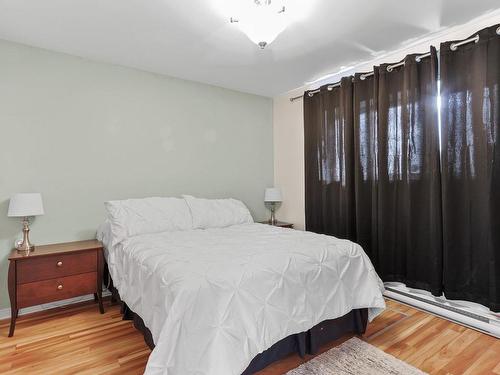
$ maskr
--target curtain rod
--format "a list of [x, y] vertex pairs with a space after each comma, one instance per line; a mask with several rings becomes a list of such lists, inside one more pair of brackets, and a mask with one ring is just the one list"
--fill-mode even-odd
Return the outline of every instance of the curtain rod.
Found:
[[[331, 84], [327, 86], [327, 90], [330, 91], [334, 88], [342, 86], [340, 82], [336, 82], [338, 83]], [[319, 88], [308, 92], [308, 95], [311, 97], [316, 93], [320, 92], [320, 90]], [[290, 98], [289, 100], [292, 102], [303, 98], [303, 95], [299, 96], [298, 96]]]
[[[474, 37], [458, 42], [450, 44], [450, 50], [455, 51], [461, 46], [473, 42], [478, 43], [480, 38], [478, 33]], [[387, 66], [387, 71], [392, 72], [394, 68], [405, 65], [404, 61], [398, 63]], [[432, 54], [430, 52], [423, 54], [415, 57], [416, 62], [420, 62], [424, 58], [428, 57]], [[363, 80], [373, 75], [375, 72], [368, 72], [360, 75], [360, 79]], [[340, 82], [327, 86], [327, 88], [330, 92], [334, 88], [340, 86]], [[308, 95], [311, 97], [316, 93], [320, 92], [320, 88], [315, 90], [309, 91]], [[291, 103], [304, 97], [302, 96], [297, 96], [289, 99]], [[500, 36], [500, 25], [496, 30], [496, 34]]]
[[[388, 72], [392, 72], [394, 68], [401, 66], [405, 64], [404, 61], [398, 63], [390, 65], [387, 66], [387, 70]], [[431, 52], [416, 56], [415, 59], [418, 63], [419, 62], [424, 58], [428, 57], [432, 54], [429, 53]], [[339, 80], [339, 82], [332, 84], [328, 85], [327, 88], [328, 91], [331, 91], [333, 88], [340, 87], [341, 84]], [[361, 74], [359, 79], [363, 80], [368, 77], [374, 74], [373, 72], [368, 72], [370, 73]], [[320, 92], [319, 88], [308, 92], [308, 95], [311, 97], [315, 94]], [[304, 96], [300, 95], [302, 96], [298, 96], [290, 98], [290, 102], [293, 102], [302, 98]], [[352, 81], [354, 82], [354, 78]]]

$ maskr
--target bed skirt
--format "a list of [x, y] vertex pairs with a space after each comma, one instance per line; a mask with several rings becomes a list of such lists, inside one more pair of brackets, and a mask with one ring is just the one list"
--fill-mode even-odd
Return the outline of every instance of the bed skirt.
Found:
[[[295, 352], [302, 357], [306, 354], [315, 354], [322, 345], [337, 339], [347, 334], [361, 334], [365, 332], [367, 324], [368, 313], [368, 309], [356, 309], [341, 317], [336, 319], [328, 320], [322, 322], [307, 331], [291, 335], [279, 341], [263, 352], [257, 355], [251, 362], [242, 375], [248, 375], [253, 374], [263, 369], [270, 364], [279, 360]], [[124, 320], [132, 320], [135, 328], [141, 332], [147, 345], [152, 349], [155, 347], [151, 333], [140, 316], [132, 311], [124, 302], [120, 300], [118, 292], [113, 286], [110, 279], [110, 290], [112, 293], [112, 299], [120, 301], [121, 305], [121, 311]], [[109, 273], [104, 276], [109, 277]]]

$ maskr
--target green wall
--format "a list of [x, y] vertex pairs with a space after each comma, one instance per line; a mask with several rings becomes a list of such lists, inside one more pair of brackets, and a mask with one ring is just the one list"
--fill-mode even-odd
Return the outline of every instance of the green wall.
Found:
[[0, 40], [0, 308], [8, 307], [7, 279], [8, 255], [16, 238], [20, 237], [21, 225], [18, 220], [6, 216], [10, 195], [19, 192], [42, 192], [46, 214], [36, 218], [31, 228], [31, 239], [36, 244], [41, 244], [95, 238], [96, 227], [104, 220], [103, 202], [107, 200], [151, 196], [177, 196], [183, 193], [207, 197], [233, 197], [243, 200], [249, 207], [255, 219], [263, 219], [266, 215], [263, 199], [264, 188], [273, 185], [272, 139], [272, 99], [112, 65], [104, 64]]

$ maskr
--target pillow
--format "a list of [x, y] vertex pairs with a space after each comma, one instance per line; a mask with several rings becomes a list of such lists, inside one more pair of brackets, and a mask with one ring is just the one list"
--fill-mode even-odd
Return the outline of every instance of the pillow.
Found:
[[98, 226], [96, 234], [96, 239], [103, 243], [104, 247], [107, 248], [112, 245], [111, 244], [111, 239], [112, 235], [111, 230], [111, 224], [110, 222], [107, 218], [105, 221]]
[[184, 197], [191, 211], [194, 229], [220, 228], [238, 224], [253, 223], [252, 217], [248, 209], [243, 202], [235, 199], [202, 199], [184, 195]]
[[192, 217], [188, 206], [185, 200], [180, 198], [160, 197], [150, 197], [152, 198], [122, 200], [105, 202], [105, 206], [111, 226], [111, 232], [112, 236], [111, 245], [114, 246], [129, 237], [144, 234], [161, 232], [166, 231], [175, 231], [192, 229]]

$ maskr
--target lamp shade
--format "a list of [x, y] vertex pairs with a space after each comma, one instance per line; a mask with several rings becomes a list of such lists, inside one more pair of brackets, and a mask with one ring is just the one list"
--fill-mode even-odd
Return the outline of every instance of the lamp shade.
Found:
[[42, 198], [40, 193], [21, 193], [13, 195], [10, 200], [8, 211], [8, 217], [25, 217], [43, 215], [44, 213]]
[[282, 202], [282, 197], [281, 190], [277, 188], [267, 188], [265, 191], [265, 196], [264, 201], [267, 202]]

